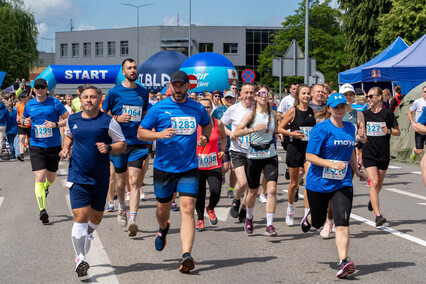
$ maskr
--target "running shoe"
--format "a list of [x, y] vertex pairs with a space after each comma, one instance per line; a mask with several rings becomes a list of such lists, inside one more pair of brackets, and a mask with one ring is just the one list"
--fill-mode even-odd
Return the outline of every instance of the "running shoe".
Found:
[[297, 188], [294, 199], [294, 202], [298, 202], [299, 196], [299, 188]]
[[180, 211], [180, 209], [175, 202], [172, 202], [171, 211], [177, 211], [175, 212]]
[[129, 234], [127, 235], [130, 237], [134, 237], [136, 236], [138, 231], [138, 227], [137, 225], [134, 221], [130, 221], [130, 226], [129, 224], [128, 230]]
[[124, 210], [120, 209], [118, 212], [117, 216], [117, 220], [121, 227], [126, 227], [127, 225], [127, 214], [126, 210]]
[[290, 180], [290, 177], [288, 168], [286, 168], [285, 177], [286, 180]]
[[21, 154], [17, 156], [17, 159], [22, 162], [24, 162], [24, 156], [25, 155]]
[[266, 203], [267, 202], [267, 198], [266, 198], [265, 194], [260, 194], [259, 197], [259, 201], [262, 203]]
[[371, 200], [369, 200], [368, 205], [368, 209], [369, 211], [373, 211], [373, 206], [372, 208]]
[[329, 239], [329, 238], [333, 225], [332, 221], [327, 220], [321, 232], [320, 231], [320, 236], [324, 239]]
[[45, 224], [49, 223], [49, 216], [46, 210], [44, 209], [40, 211], [39, 219], [41, 220], [43, 224]]
[[380, 227], [381, 226], [388, 221], [387, 220], [381, 213], [378, 217], [377, 215], [375, 219], [376, 227]]
[[168, 221], [167, 226], [168, 227], [164, 230], [163, 231], [160, 227], [156, 236], [155, 241], [155, 249], [158, 251], [162, 251], [165, 247], [167, 243], [167, 234], [169, 230], [170, 226], [170, 221]]
[[294, 224], [294, 208], [293, 210], [289, 207], [287, 207], [287, 213], [285, 221], [286, 221], [287, 226], [293, 226]]
[[304, 186], [305, 183], [304, 178], [302, 178], [299, 183], [299, 185]]
[[414, 150], [413, 150], [410, 156], [410, 160], [413, 162], [417, 161], [416, 160], [416, 156], [414, 152]]
[[311, 224], [309, 224], [308, 218], [310, 214], [310, 210], [302, 220], [300, 224], [301, 228], [304, 233], [306, 233], [310, 230], [311, 226]]
[[233, 190], [228, 190], [227, 194], [227, 198], [230, 199], [236, 198], [235, 197]]
[[197, 220], [196, 231], [200, 232], [204, 230], [204, 220]]
[[246, 222], [244, 227], [247, 234], [252, 234], [254, 230], [253, 225], [253, 217], [252, 219], [246, 218]]
[[77, 273], [78, 277], [87, 276], [87, 272], [90, 267], [88, 263], [86, 262], [84, 258], [80, 259], [78, 256], [76, 259], [76, 266], [75, 270]]
[[87, 238], [87, 241], [85, 243], [85, 248], [84, 246], [85, 254], [86, 256], [89, 251], [91, 247], [91, 242], [94, 238], [93, 234], [89, 234]]
[[245, 223], [246, 221], [246, 215], [247, 211], [245, 209], [241, 209], [239, 213], [238, 218], [239, 223]]
[[234, 197], [232, 204], [232, 208], [231, 206], [230, 213], [231, 217], [235, 218], [239, 217], [238, 216], [240, 205], [240, 200], [236, 200]]
[[339, 278], [345, 278], [349, 275], [354, 273], [355, 271], [355, 266], [354, 264], [348, 256], [347, 258], [341, 261], [339, 266], [338, 271], [336, 275]]
[[107, 209], [107, 212], [114, 212], [115, 211], [114, 202], [109, 202]]
[[277, 235], [277, 234], [274, 227], [272, 225], [268, 225], [270, 226], [267, 226], [266, 231], [265, 229], [264, 235], [267, 236], [276, 237]]
[[179, 271], [183, 273], [188, 273], [195, 268], [195, 262], [189, 253], [184, 255], [187, 255], [183, 257], [182, 258], [182, 262], [181, 260]]
[[208, 214], [210, 223], [212, 224], [210, 225], [216, 225], [218, 222], [218, 220], [214, 210], [210, 210], [208, 206], [207, 205], [206, 211]]

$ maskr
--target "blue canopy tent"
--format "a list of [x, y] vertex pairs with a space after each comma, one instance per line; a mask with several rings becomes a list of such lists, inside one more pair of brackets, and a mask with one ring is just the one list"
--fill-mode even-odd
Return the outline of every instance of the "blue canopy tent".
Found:
[[363, 82], [362, 77], [362, 69], [376, 64], [384, 61], [405, 50], [408, 46], [399, 36], [396, 40], [377, 56], [369, 61], [359, 66], [343, 72], [339, 73], [339, 84], [347, 83], [354, 84]]
[[401, 84], [402, 94], [407, 94], [412, 89], [426, 80], [426, 34], [425, 34], [408, 48], [396, 55], [386, 60], [374, 65], [362, 69], [362, 82], [384, 82], [388, 81], [394, 84]]

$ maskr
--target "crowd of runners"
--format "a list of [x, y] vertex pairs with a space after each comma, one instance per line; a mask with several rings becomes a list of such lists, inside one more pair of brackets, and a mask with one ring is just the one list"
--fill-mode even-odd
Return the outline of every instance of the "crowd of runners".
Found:
[[[304, 216], [300, 216], [300, 229], [306, 233], [311, 227], [322, 228], [320, 235], [326, 239], [335, 231], [338, 260], [337, 277], [344, 278], [355, 272], [354, 262], [348, 257], [349, 241], [349, 221], [353, 198], [353, 179], [355, 175], [362, 181], [368, 180], [370, 188], [370, 200], [366, 206], [373, 214], [377, 228], [388, 222], [380, 210], [379, 196], [390, 160], [390, 137], [401, 135], [394, 112], [383, 103], [383, 91], [378, 87], [371, 88], [367, 94], [349, 84], [343, 84], [337, 93], [326, 85], [316, 84], [312, 86], [294, 83], [290, 87], [290, 93], [279, 102], [267, 85], [242, 84], [240, 91], [234, 84], [227, 90], [198, 94], [189, 92], [189, 80], [186, 72], [178, 71], [171, 76], [169, 96], [151, 93], [137, 83], [137, 65], [133, 59], [127, 59], [121, 64], [125, 81], [111, 89], [105, 97], [97, 87], [88, 84], [78, 87], [78, 98], [67, 96], [65, 105], [55, 98], [49, 97], [47, 82], [43, 79], [35, 79], [31, 92], [35, 99], [28, 101], [29, 91], [18, 95], [20, 103], [16, 109], [8, 103], [0, 105], [0, 136], [2, 144], [5, 131], [12, 142], [19, 134], [19, 159], [24, 160], [25, 139], [29, 139], [29, 154], [35, 181], [35, 193], [39, 209], [39, 218], [43, 224], [50, 222], [45, 200], [54, 181], [60, 158], [69, 160], [68, 185], [73, 216], [72, 241], [76, 256], [76, 271], [79, 277], [87, 275], [89, 267], [86, 258], [94, 232], [101, 222], [104, 212], [117, 212], [118, 225], [127, 228], [129, 237], [135, 237], [139, 231], [137, 219], [140, 200], [144, 198], [143, 186], [150, 159], [155, 157], [153, 164], [154, 191], [157, 205], [156, 216], [159, 227], [155, 240], [155, 250], [162, 251], [166, 246], [170, 223], [170, 210], [179, 210], [181, 215], [180, 234], [182, 253], [179, 271], [186, 274], [195, 268], [195, 262], [191, 254], [195, 233], [205, 230], [204, 210], [211, 225], [218, 225], [215, 208], [221, 197], [222, 186], [228, 173], [228, 186], [226, 194], [230, 201], [230, 216], [243, 223], [246, 234], [253, 234], [256, 220], [253, 213], [256, 200], [266, 204], [266, 221], [265, 236], [274, 237], [279, 234], [274, 227], [274, 217], [277, 205], [277, 181], [280, 173], [284, 173], [289, 182], [285, 224], [295, 226], [295, 203], [299, 198], [299, 186], [305, 184], [304, 201]], [[426, 131], [426, 87], [423, 87], [423, 97], [414, 103], [409, 114], [417, 114], [409, 120], [416, 132], [416, 145], [412, 155], [422, 154]], [[282, 146], [286, 153], [286, 169], [279, 168], [277, 148]], [[421, 161], [422, 171], [426, 168], [426, 162]], [[207, 188], [209, 195], [206, 207]]]

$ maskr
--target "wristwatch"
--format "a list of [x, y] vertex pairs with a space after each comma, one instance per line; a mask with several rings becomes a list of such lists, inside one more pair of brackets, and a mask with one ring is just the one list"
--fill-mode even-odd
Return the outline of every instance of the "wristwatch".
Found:
[[111, 145], [107, 145], [108, 152], [111, 152], [112, 150], [112, 149]]
[[55, 122], [56, 128], [59, 128], [59, 126], [58, 122]]

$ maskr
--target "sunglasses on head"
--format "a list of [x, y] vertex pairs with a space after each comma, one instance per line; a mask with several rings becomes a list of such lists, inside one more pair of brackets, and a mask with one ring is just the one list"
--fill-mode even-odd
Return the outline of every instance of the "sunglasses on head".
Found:
[[38, 85], [33, 88], [37, 89], [46, 89], [46, 86], [42, 85]]

